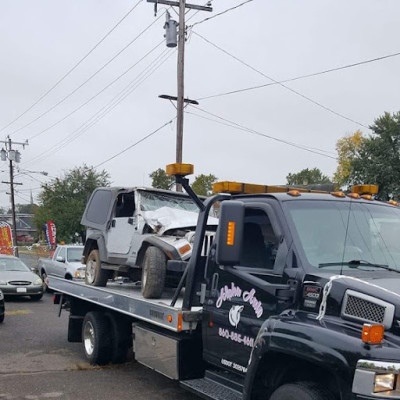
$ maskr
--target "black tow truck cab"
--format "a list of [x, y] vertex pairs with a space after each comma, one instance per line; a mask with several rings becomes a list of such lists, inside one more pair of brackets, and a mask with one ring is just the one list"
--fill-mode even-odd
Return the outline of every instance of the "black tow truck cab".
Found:
[[[200, 210], [191, 257], [177, 289], [156, 300], [143, 299], [136, 284], [109, 284], [106, 289], [48, 276], [48, 286], [57, 292], [56, 299], [62, 309], [70, 310], [68, 340], [82, 342], [85, 353], [91, 363], [124, 362], [128, 348], [132, 347], [137, 361], [181, 383], [183, 387], [204, 398], [213, 399], [311, 400], [380, 399], [400, 399], [400, 234], [400, 210], [394, 202], [387, 204], [377, 201], [360, 186], [347, 196], [343, 192], [321, 193], [315, 191], [224, 182], [217, 184], [214, 190], [221, 193], [201, 202], [192, 192], [185, 176], [193, 170], [189, 164], [174, 164], [168, 169], [199, 206]], [[201, 253], [209, 212], [219, 204], [220, 216], [216, 238], [206, 257]]]

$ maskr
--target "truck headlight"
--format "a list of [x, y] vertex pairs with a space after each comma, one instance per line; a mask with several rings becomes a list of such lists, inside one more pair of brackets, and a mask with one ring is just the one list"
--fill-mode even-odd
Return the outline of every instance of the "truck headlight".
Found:
[[44, 285], [43, 284], [43, 283], [42, 279], [38, 277], [33, 283], [33, 285], [40, 286]]
[[375, 376], [374, 387], [374, 391], [375, 393], [387, 391], [390, 391], [394, 389], [396, 375], [391, 373], [386, 373], [388, 374], [378, 374]]

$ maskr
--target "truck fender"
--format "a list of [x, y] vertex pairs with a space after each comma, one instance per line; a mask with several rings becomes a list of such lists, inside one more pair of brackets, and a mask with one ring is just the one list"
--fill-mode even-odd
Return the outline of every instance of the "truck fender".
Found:
[[[319, 382], [326, 380], [334, 381], [336, 394], [343, 398], [342, 393], [351, 392], [352, 379], [354, 370], [348, 361], [338, 349], [350, 349], [349, 338], [343, 330], [327, 329], [322, 322], [313, 320], [313, 324], [309, 321], [299, 320], [295, 318], [282, 319], [272, 318], [264, 322], [257, 336], [250, 358], [244, 384], [243, 399], [251, 400], [258, 391], [267, 392], [269, 396], [279, 386], [279, 382], [290, 383], [289, 373], [291, 369], [300, 373], [309, 374], [305, 380], [313, 379], [313, 371], [320, 376]], [[268, 383], [264, 383], [269, 375], [272, 384], [268, 389]], [[354, 341], [358, 341], [362, 347], [361, 339], [354, 338]], [[356, 346], [353, 352], [357, 352]]]
[[138, 253], [136, 261], [136, 265], [141, 266], [143, 261], [145, 252], [149, 246], [153, 246], [161, 249], [169, 260], [182, 260], [176, 248], [165, 242], [161, 238], [154, 236], [149, 236], [143, 240], [142, 245]]
[[82, 263], [86, 265], [86, 259], [87, 257], [93, 249], [97, 248], [99, 251], [100, 256], [100, 260], [104, 262], [107, 262], [107, 252], [105, 242], [105, 240], [102, 234], [98, 233], [94, 233], [87, 236], [85, 243], [85, 244], [82, 257]]

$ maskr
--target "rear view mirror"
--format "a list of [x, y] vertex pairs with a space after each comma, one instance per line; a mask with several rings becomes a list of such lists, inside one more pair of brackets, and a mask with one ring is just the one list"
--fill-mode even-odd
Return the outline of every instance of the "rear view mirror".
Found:
[[222, 202], [221, 207], [217, 238], [216, 258], [219, 265], [238, 265], [240, 261], [243, 237], [243, 232], [245, 208], [243, 203], [239, 201], [233, 201], [230, 200]]

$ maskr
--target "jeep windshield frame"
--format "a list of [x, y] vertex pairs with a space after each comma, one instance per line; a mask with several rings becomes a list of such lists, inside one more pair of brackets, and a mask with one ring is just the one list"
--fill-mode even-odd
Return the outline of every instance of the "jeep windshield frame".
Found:
[[357, 272], [370, 273], [374, 271], [388, 272], [371, 264], [384, 265], [388, 267], [388, 271], [393, 270], [400, 271], [400, 208], [376, 202], [345, 200], [334, 200], [301, 199], [281, 202], [299, 256], [306, 271], [316, 273], [320, 265], [327, 264], [323, 269], [334, 273], [349, 272], [354, 269], [351, 263], [352, 260], [363, 260], [372, 265], [362, 265], [357, 268]]

